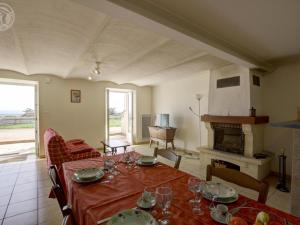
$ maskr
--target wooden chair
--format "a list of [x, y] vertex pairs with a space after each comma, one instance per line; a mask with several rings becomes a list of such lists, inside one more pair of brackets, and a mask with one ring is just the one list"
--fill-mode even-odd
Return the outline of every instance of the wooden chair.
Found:
[[[57, 168], [55, 165], [51, 165], [48, 172], [49, 172], [49, 176], [52, 182], [52, 191], [54, 194], [58, 202], [59, 206], [63, 216], [65, 217], [69, 215], [71, 216], [73, 221], [75, 221], [73, 217], [72, 211], [70, 206], [69, 206], [67, 202], [67, 198], [66, 198], [62, 183], [59, 177]], [[72, 223], [75, 224], [75, 222]]]
[[[55, 187], [53, 186], [58, 185], [63, 189], [63, 186], [60, 178], [58, 170], [56, 165], [50, 165], [48, 171], [49, 176], [52, 183], [52, 187]], [[55, 198], [55, 194], [54, 193], [53, 188], [51, 188], [51, 191], [49, 196], [52, 198]], [[62, 200], [61, 200], [62, 202], [63, 200], [62, 205], [66, 205], [67, 203], [65, 195], [64, 195]], [[64, 191], [63, 193], [65, 193], [66, 192], [63, 190]]]
[[50, 165], [48, 172], [50, 179], [52, 183], [52, 186], [55, 186], [57, 183], [60, 187], [64, 187], [62, 185], [62, 183], [59, 176], [58, 170], [56, 165]]
[[157, 157], [159, 155], [171, 161], [175, 162], [174, 168], [178, 169], [180, 165], [181, 160], [181, 156], [177, 154], [170, 150], [165, 149], [161, 149], [155, 148], [154, 153], [154, 157]]
[[68, 206], [63, 189], [57, 184], [56, 185], [52, 187], [53, 193], [54, 191], [55, 196], [58, 201], [61, 211], [63, 216], [71, 215], [72, 214], [72, 210], [71, 210], [70, 206]]
[[75, 225], [74, 221], [73, 221], [71, 216], [69, 215], [68, 215], [64, 217], [62, 223], [62, 225]]
[[210, 165], [208, 165], [207, 168], [207, 173], [206, 180], [211, 182], [212, 176], [218, 177], [224, 180], [238, 185], [247, 188], [257, 191], [259, 194], [258, 198], [258, 202], [265, 204], [267, 198], [269, 185], [266, 183], [258, 180], [250, 176], [239, 171], [227, 168], [217, 168]]

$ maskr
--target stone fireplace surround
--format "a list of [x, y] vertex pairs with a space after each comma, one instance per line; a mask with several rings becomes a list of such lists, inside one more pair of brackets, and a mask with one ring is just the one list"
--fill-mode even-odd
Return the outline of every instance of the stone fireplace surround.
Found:
[[243, 155], [244, 151], [244, 134], [242, 130], [242, 126], [239, 124], [219, 123], [210, 123], [210, 124], [214, 131], [214, 144], [213, 148], [217, 150]]
[[[211, 163], [212, 160], [221, 160], [229, 162], [239, 166], [240, 167], [240, 171], [250, 175], [257, 179], [261, 180], [267, 176], [270, 172], [270, 168], [271, 156], [264, 159], [258, 159], [254, 158], [254, 154], [263, 152], [263, 142], [264, 136], [263, 134], [264, 124], [268, 122], [268, 117], [257, 117], [235, 116], [219, 116], [205, 115], [200, 118], [205, 124], [208, 131], [208, 143], [207, 147], [201, 147], [200, 150], [201, 160], [201, 164], [205, 166]], [[214, 130], [211, 123], [217, 123], [240, 124], [242, 128], [244, 135], [244, 155], [237, 154], [220, 151], [214, 149]]]

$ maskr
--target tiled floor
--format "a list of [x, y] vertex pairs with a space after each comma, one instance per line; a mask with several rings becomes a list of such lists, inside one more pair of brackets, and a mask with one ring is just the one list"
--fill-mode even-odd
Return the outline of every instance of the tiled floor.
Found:
[[0, 175], [1, 179], [0, 188], [0, 224], [7, 225], [28, 225], [47, 224], [52, 225], [61, 224], [61, 217], [58, 205], [56, 201], [48, 198], [49, 188], [50, 190], [50, 184], [47, 172], [46, 163], [45, 159], [39, 160], [33, 156], [29, 156], [25, 161], [0, 164]]
[[[61, 224], [62, 217], [56, 200], [47, 198], [50, 188], [50, 182], [48, 177], [45, 159], [37, 159], [33, 156], [29, 155], [25, 161], [9, 162], [0, 164], [0, 175], [1, 179], [0, 188], [0, 225], [57, 225]], [[268, 180], [271, 185], [267, 204], [285, 211], [289, 212], [290, 194], [280, 192], [275, 189], [276, 179], [274, 178], [269, 178]], [[180, 167], [180, 169], [196, 176], [203, 178], [205, 177], [205, 169], [200, 165], [199, 160], [193, 157], [183, 157]], [[149, 149], [147, 145], [135, 146], [136, 151], [144, 154], [153, 155], [153, 149]], [[236, 186], [236, 187], [239, 192], [252, 198], [257, 198], [257, 194], [253, 191], [241, 188]], [[162, 161], [169, 164], [166, 160], [160, 159]]]

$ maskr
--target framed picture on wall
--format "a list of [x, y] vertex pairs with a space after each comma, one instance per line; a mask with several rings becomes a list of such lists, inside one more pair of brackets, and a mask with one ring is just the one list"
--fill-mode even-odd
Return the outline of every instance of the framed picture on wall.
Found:
[[81, 90], [71, 90], [71, 103], [80, 103], [81, 101]]

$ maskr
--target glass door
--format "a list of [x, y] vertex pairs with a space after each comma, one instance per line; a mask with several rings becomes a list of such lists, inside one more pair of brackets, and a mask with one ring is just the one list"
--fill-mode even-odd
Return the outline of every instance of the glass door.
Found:
[[127, 103], [128, 119], [128, 124], [126, 137], [128, 142], [131, 143], [133, 142], [133, 95], [132, 91], [129, 91], [127, 94]]

